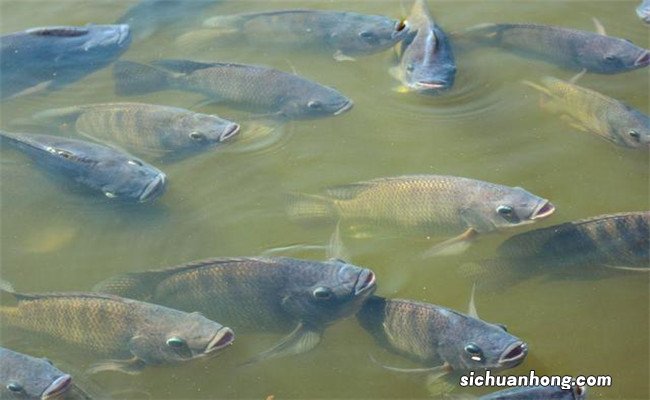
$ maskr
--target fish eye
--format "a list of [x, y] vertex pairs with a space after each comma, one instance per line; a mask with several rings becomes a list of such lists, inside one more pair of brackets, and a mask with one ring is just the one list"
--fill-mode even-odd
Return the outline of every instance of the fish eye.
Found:
[[640, 133], [638, 131], [631, 129], [633, 130], [628, 131], [628, 135], [633, 138], [637, 140], [638, 141], [640, 137]]
[[483, 354], [481, 349], [474, 343], [468, 343], [464, 348], [465, 352], [469, 354], [471, 359], [474, 361], [481, 361], [483, 358]]
[[504, 330], [502, 331], [508, 332], [506, 325], [498, 323], [495, 324], [495, 325], [502, 329]]
[[510, 206], [505, 205], [501, 205], [495, 210], [500, 214], [506, 216], [508, 216], [512, 214], [513, 210], [514, 209]]
[[333, 295], [332, 290], [326, 287], [318, 287], [313, 290], [312, 295], [317, 299], [321, 300], [325, 300], [330, 299]]
[[308, 107], [312, 109], [318, 109], [322, 107], [322, 103], [319, 101], [318, 101], [312, 100], [314, 101], [309, 101], [307, 104]]
[[191, 132], [189, 135], [189, 137], [195, 140], [204, 140], [206, 139], [205, 135], [202, 134], [198, 132]]
[[166, 343], [169, 347], [176, 349], [182, 348], [182, 347], [186, 346], [186, 342], [182, 339], [177, 337], [171, 337], [173, 338], [168, 339]]
[[409, 64], [406, 66], [406, 70], [409, 72], [413, 72], [415, 68], [413, 64]]
[[6, 388], [10, 391], [16, 393], [24, 391], [22, 385], [19, 384], [14, 382], [10, 382], [12, 383], [7, 384]]
[[605, 55], [605, 60], [610, 61], [615, 61], [616, 59], [616, 57], [612, 55], [607, 55], [606, 57]]
[[397, 25], [396, 28], [397, 31], [400, 32], [406, 28], [406, 24], [404, 20], [400, 20]]
[[128, 164], [136, 166], [141, 166], [139, 167], [143, 166], [142, 162], [141, 162], [138, 160], [131, 160], [127, 161]]

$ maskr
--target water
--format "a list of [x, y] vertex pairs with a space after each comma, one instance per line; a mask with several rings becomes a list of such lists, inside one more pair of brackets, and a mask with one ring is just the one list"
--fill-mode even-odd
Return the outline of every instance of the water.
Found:
[[[459, 70], [454, 91], [436, 99], [391, 91], [398, 83], [386, 72], [393, 62], [391, 52], [360, 58], [355, 62], [337, 63], [326, 54], [277, 52], [262, 48], [219, 48], [208, 52], [176, 47], [172, 40], [187, 28], [169, 27], [145, 40], [134, 43], [121, 59], [144, 61], [163, 57], [265, 64], [333, 86], [354, 100], [354, 110], [338, 117], [289, 123], [276, 144], [252, 151], [205, 154], [168, 165], [159, 165], [170, 178], [169, 190], [155, 205], [139, 207], [118, 206], [59, 187], [19, 154], [4, 148], [1, 161], [2, 197], [0, 242], [2, 277], [24, 292], [87, 290], [101, 280], [118, 273], [173, 265], [192, 260], [217, 256], [256, 255], [268, 249], [297, 243], [324, 244], [334, 227], [304, 227], [290, 223], [284, 212], [284, 194], [289, 191], [316, 193], [324, 187], [380, 177], [414, 173], [450, 174], [521, 187], [552, 200], [558, 211], [536, 227], [607, 213], [649, 209], [649, 153], [625, 150], [575, 130], [538, 108], [539, 95], [519, 82], [549, 75], [569, 79], [573, 73], [548, 64], [530, 61], [492, 49], [456, 53]], [[614, 387], [590, 389], [590, 399], [650, 399], [650, 293], [647, 273], [600, 280], [532, 280], [506, 290], [477, 296], [478, 312], [485, 320], [502, 323], [531, 346], [528, 359], [508, 374], [597, 374], [612, 375]], [[322, 343], [310, 353], [241, 368], [237, 363], [279, 340], [275, 335], [239, 335], [235, 345], [218, 359], [174, 368], [152, 368], [135, 377], [106, 372], [91, 379], [104, 392], [121, 392], [117, 397], [162, 399], [248, 398], [427, 398], [427, 389], [416, 379], [382, 370], [369, 360], [369, 354], [391, 365], [418, 367], [381, 349], [350, 319], [328, 328]], [[344, 238], [354, 262], [377, 272], [380, 295], [417, 299], [466, 311], [471, 284], [455, 271], [464, 262], [493, 255], [495, 247], [513, 232], [488, 236], [463, 256], [423, 259], [420, 255], [434, 242], [425, 238]], [[637, 1], [486, 1], [482, 2], [430, 1], [433, 15], [447, 32], [484, 22], [535, 22], [594, 30], [590, 17], [598, 17], [610, 35], [623, 37], [648, 48], [648, 29], [634, 14]], [[2, 1], [1, 33], [44, 25], [114, 22], [133, 2], [82, 1]], [[125, 101], [115, 96], [109, 67], [59, 91], [2, 103], [1, 124], [43, 109], [95, 102]], [[403, 16], [411, 5], [388, 1], [304, 1], [286, 2], [222, 1], [197, 18], [229, 13], [304, 7]], [[647, 113], [650, 107], [648, 69], [610, 76], [587, 74], [579, 83], [621, 100]], [[127, 99], [191, 108], [202, 99], [196, 94], [168, 91]], [[210, 104], [196, 109], [236, 120], [247, 115]], [[29, 343], [7, 334], [2, 341], [26, 352], [37, 352]], [[322, 251], [300, 252], [303, 257], [324, 258]], [[54, 354], [41, 346], [39, 355]]]

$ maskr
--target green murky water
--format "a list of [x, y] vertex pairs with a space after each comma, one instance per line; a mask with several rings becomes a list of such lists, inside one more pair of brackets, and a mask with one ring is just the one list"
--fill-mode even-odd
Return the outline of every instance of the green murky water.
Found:
[[[169, 165], [158, 165], [169, 176], [169, 190], [154, 206], [120, 207], [62, 190], [15, 151], [2, 150], [0, 232], [2, 277], [24, 292], [87, 290], [100, 280], [118, 273], [172, 265], [213, 256], [257, 255], [267, 249], [299, 243], [324, 244], [333, 227], [304, 227], [290, 223], [284, 212], [284, 193], [292, 191], [315, 193], [327, 186], [402, 174], [450, 174], [521, 187], [553, 201], [558, 211], [536, 227], [607, 213], [649, 209], [649, 153], [629, 151], [576, 131], [538, 108], [538, 95], [519, 81], [550, 75], [567, 79], [574, 73], [491, 49], [456, 53], [459, 74], [453, 91], [436, 99], [393, 92], [397, 82], [386, 72], [394, 60], [391, 51], [340, 64], [324, 54], [275, 52], [270, 49], [233, 46], [199, 52], [172, 41], [190, 27], [165, 29], [144, 41], [135, 41], [121, 59], [145, 61], [162, 57], [263, 64], [297, 73], [340, 90], [356, 102], [352, 111], [334, 118], [288, 123], [279, 142], [255, 151], [205, 154]], [[526, 374], [533, 368], [538, 374], [605, 374], [613, 376], [613, 388], [590, 388], [591, 399], [650, 399], [650, 295], [648, 275], [628, 275], [602, 280], [530, 280], [512, 288], [477, 296], [478, 311], [485, 320], [502, 323], [531, 346], [527, 361], [507, 373]], [[118, 397], [163, 399], [250, 398], [427, 398], [428, 392], [419, 381], [384, 370], [369, 361], [369, 354], [392, 365], [417, 366], [379, 349], [351, 318], [329, 328], [321, 345], [307, 354], [239, 368], [243, 358], [262, 350], [279, 338], [273, 335], [239, 335], [235, 345], [218, 359], [172, 368], [150, 368], [137, 377], [109, 373], [93, 376], [89, 384]], [[344, 238], [354, 263], [371, 268], [378, 274], [378, 294], [420, 300], [465, 310], [472, 284], [456, 272], [461, 263], [492, 255], [496, 246], [513, 232], [490, 236], [462, 256], [423, 259], [420, 255], [433, 243], [424, 238]], [[650, 30], [633, 14], [637, 1], [431, 1], [432, 14], [448, 32], [483, 22], [534, 22], [594, 30], [591, 17], [598, 17], [609, 33], [648, 48]], [[123, 1], [1, 1], [0, 31], [6, 33], [36, 26], [114, 22], [133, 2]], [[1, 124], [46, 108], [122, 100], [115, 95], [109, 67], [59, 91], [2, 103]], [[196, 18], [196, 26], [205, 17], [228, 13], [304, 7], [353, 11], [401, 17], [411, 4], [395, 1], [232, 1], [223, 1]], [[648, 68], [618, 75], [587, 74], [579, 83], [621, 100], [647, 113], [650, 109]], [[169, 91], [129, 99], [190, 108], [202, 99], [198, 95]], [[37, 355], [54, 354], [44, 346], [34, 347], [15, 335], [6, 334], [3, 343]], [[196, 109], [236, 120], [245, 115], [220, 106], [203, 106]], [[300, 257], [324, 258], [323, 252], [300, 253]], [[69, 365], [83, 369], [72, 356]]]

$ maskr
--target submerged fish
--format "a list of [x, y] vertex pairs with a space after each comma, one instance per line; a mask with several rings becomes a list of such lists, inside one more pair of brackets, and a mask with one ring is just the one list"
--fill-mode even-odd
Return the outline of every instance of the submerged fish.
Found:
[[387, 299], [377, 296], [372, 296], [357, 314], [357, 318], [362, 327], [382, 346], [409, 359], [422, 364], [427, 367], [410, 370], [389, 367], [388, 369], [403, 372], [428, 373], [430, 381], [451, 372], [478, 371], [490, 370], [495, 371], [512, 368], [522, 363], [528, 353], [527, 345], [518, 338], [508, 333], [503, 326], [487, 323], [475, 317], [466, 315], [450, 309], [431, 304], [401, 299]]
[[479, 397], [478, 400], [560, 400], [582, 400], [587, 398], [585, 387], [574, 385], [571, 388], [565, 389], [559, 386], [541, 386], [519, 387], [503, 390]]
[[646, 23], [650, 23], [650, 0], [643, 0], [641, 4], [636, 8], [636, 12], [639, 18], [640, 18]]
[[86, 75], [104, 67], [116, 59], [128, 48], [131, 38], [128, 25], [88, 25], [83, 27], [61, 26], [35, 28], [20, 32], [12, 33], [0, 37], [0, 98], [16, 97], [49, 89], [56, 89], [80, 79]]
[[562, 118], [566, 120], [574, 127], [580, 130], [593, 133], [620, 146], [650, 150], [650, 117], [635, 109], [619, 101], [592, 90], [552, 77], [543, 77], [541, 86], [527, 81], [526, 84], [538, 90], [544, 94], [541, 106], [550, 112], [562, 114]]
[[108, 197], [130, 202], [148, 202], [158, 197], [164, 192], [166, 184], [166, 177], [164, 173], [152, 166], [128, 154], [109, 147], [93, 143], [61, 137], [35, 134], [11, 133], [0, 131], [0, 138], [2, 142], [6, 142], [24, 152], [49, 173], [69, 179], [93, 191], [99, 191]]
[[106, 103], [85, 105], [39, 112], [32, 117], [35, 121], [51, 125], [70, 125], [76, 132], [100, 141], [125, 147], [134, 152], [141, 152], [147, 154], [163, 155], [170, 154], [175, 156], [194, 153], [215, 147], [229, 140], [239, 132], [239, 125], [216, 116], [197, 113], [184, 109], [159, 105], [139, 103]]
[[46, 359], [37, 358], [16, 352], [0, 347], [0, 399], [29, 399], [48, 400], [62, 398], [73, 386], [71, 376], [61, 371]]
[[112, 358], [98, 363], [91, 368], [91, 372], [113, 370], [128, 373], [137, 373], [147, 366], [178, 363], [217, 354], [232, 343], [234, 336], [233, 331], [196, 313], [187, 313], [161, 306], [108, 295], [89, 293], [21, 294], [1, 290], [4, 300], [0, 306], [0, 317], [5, 326], [16, 328], [58, 341], [69, 343], [100, 357]]
[[284, 332], [293, 331], [273, 348], [257, 356], [254, 360], [305, 352], [316, 346], [326, 326], [340, 319], [354, 314], [365, 300], [375, 289], [375, 276], [373, 272], [338, 260], [324, 262], [310, 261], [287, 258], [238, 258], [234, 259], [212, 259], [193, 262], [173, 268], [120, 275], [100, 283], [94, 290], [156, 303], [187, 311], [198, 311], [210, 318], [225, 322], [238, 332]]
[[594, 277], [600, 275], [608, 276], [618, 270], [645, 271], [650, 272], [650, 211], [603, 215], [525, 232], [509, 238], [499, 247], [497, 259], [486, 260], [478, 264], [467, 265], [463, 267], [467, 274], [478, 278], [480, 284], [502, 286], [539, 274], [551, 274], [571, 276]]
[[442, 90], [446, 90], [452, 87], [455, 80], [456, 66], [451, 45], [446, 35], [438, 25], [433, 21], [428, 8], [424, 0], [416, 0], [407, 21], [410, 27], [410, 31], [408, 37], [400, 43], [399, 65], [390, 69], [391, 74], [403, 84], [407, 91], [412, 90], [427, 94], [434, 94]]
[[235, 38], [239, 44], [242, 41], [266, 46], [281, 45], [293, 47], [309, 47], [332, 52], [337, 60], [350, 59], [355, 56], [374, 53], [386, 50], [405, 38], [408, 28], [404, 22], [383, 16], [320, 10], [303, 10], [299, 9], [217, 16], [208, 19], [203, 22], [204, 29], [188, 33], [179, 38], [179, 43], [192, 45], [202, 42], [210, 43], [221, 38]]
[[147, 65], [124, 61], [116, 63], [114, 69], [117, 94], [126, 96], [146, 93], [160, 90], [175, 89], [200, 93], [215, 102], [223, 102], [239, 108], [250, 109], [272, 116], [291, 119], [304, 118], [315, 118], [341, 114], [352, 107], [352, 101], [333, 89], [289, 73], [262, 66], [226, 63], [203, 63], [185, 60], [159, 60]]
[[432, 175], [412, 175], [376, 179], [327, 189], [326, 196], [295, 194], [288, 208], [290, 218], [298, 220], [341, 220], [352, 226], [364, 229], [382, 228], [420, 235], [460, 235], [435, 247], [429, 254], [455, 252], [466, 247], [469, 239], [477, 235], [533, 222], [551, 215], [555, 207], [547, 200], [534, 195], [519, 187], [510, 187], [461, 177]]
[[472, 40], [484, 45], [495, 46], [503, 48], [525, 56], [556, 64], [573, 69], [605, 74], [621, 73], [650, 65], [650, 54], [647, 50], [637, 46], [627, 40], [596, 33], [554, 26], [527, 24], [484, 24], [463, 31], [458, 34], [459, 38]]

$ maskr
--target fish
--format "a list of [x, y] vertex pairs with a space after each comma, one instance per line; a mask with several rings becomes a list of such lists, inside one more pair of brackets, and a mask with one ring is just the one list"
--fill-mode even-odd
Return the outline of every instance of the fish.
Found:
[[14, 98], [47, 90], [56, 90], [108, 65], [120, 56], [130, 46], [131, 38], [129, 26], [124, 24], [114, 25], [58, 26], [33, 28], [24, 31], [11, 33], [0, 37], [0, 99]]
[[263, 66], [227, 63], [204, 63], [186, 60], [157, 60], [148, 65], [127, 61], [117, 62], [114, 67], [114, 75], [116, 82], [116, 94], [123, 96], [137, 95], [160, 90], [173, 89], [200, 93], [213, 102], [222, 102], [234, 107], [259, 112], [266, 116], [287, 119], [316, 118], [342, 114], [352, 108], [353, 102], [336, 90], [298, 76]]
[[102, 294], [81, 292], [30, 294], [16, 293], [5, 288], [0, 290], [3, 301], [0, 307], [0, 316], [4, 325], [46, 338], [55, 342], [70, 344], [96, 357], [110, 357], [96, 363], [89, 369], [90, 374], [105, 371], [116, 371], [136, 375], [148, 366], [172, 365], [192, 360], [214, 356], [232, 344], [235, 335], [232, 330], [197, 313], [188, 313], [149, 303]]
[[522, 56], [556, 64], [563, 67], [579, 71], [584, 69], [590, 72], [604, 74], [616, 74], [647, 67], [650, 63], [650, 52], [624, 39], [601, 34], [555, 26], [531, 24], [483, 24], [458, 32], [455, 36], [462, 40], [469, 40], [484, 45], [502, 48]]
[[37, 358], [0, 347], [0, 399], [37, 399], [42, 400], [61, 399], [74, 386], [72, 377], [54, 366], [48, 359]]
[[208, 8], [218, 3], [220, 0], [142, 0], [127, 9], [123, 15], [115, 22], [118, 24], [127, 24], [131, 27], [134, 37], [139, 40], [146, 39], [162, 29], [168, 28], [172, 25], [187, 20], [191, 20], [198, 14], [203, 12]]
[[650, 117], [626, 104], [595, 91], [577, 85], [573, 82], [569, 82], [552, 77], [543, 77], [541, 81], [541, 85], [527, 81], [523, 82], [542, 93], [541, 107], [550, 112], [560, 114], [562, 119], [581, 131], [592, 133], [610, 142], [623, 147], [650, 150]]
[[124, 274], [110, 278], [98, 284], [93, 290], [155, 303], [186, 311], [199, 311], [207, 317], [226, 323], [239, 333], [256, 332], [291, 332], [273, 347], [253, 357], [248, 363], [309, 351], [317, 345], [326, 327], [340, 319], [353, 315], [376, 288], [375, 275], [372, 271], [335, 259], [323, 262], [286, 258], [249, 257], [245, 258], [219, 258], [196, 261], [171, 268]]
[[201, 29], [190, 32], [180, 37], [177, 42], [185, 46], [194, 46], [202, 44], [211, 44], [219, 40], [230, 38], [242, 44], [311, 49], [329, 52], [337, 61], [352, 60], [358, 56], [371, 54], [387, 50], [405, 38], [409, 29], [404, 21], [378, 15], [370, 15], [348, 12], [301, 9], [275, 11], [216, 16], [205, 20]]
[[426, 255], [453, 254], [464, 250], [477, 235], [531, 223], [552, 215], [555, 209], [552, 203], [519, 187], [510, 187], [462, 177], [435, 175], [406, 175], [379, 179], [328, 188], [325, 196], [296, 193], [290, 194], [287, 211], [291, 220], [297, 221], [316, 222], [334, 220], [341, 220], [358, 230], [385, 229], [410, 235], [438, 236], [443, 235], [458, 235], [433, 247]]
[[536, 275], [543, 275], [592, 278], [601, 276], [605, 277], [619, 272], [650, 272], [650, 211], [642, 211], [601, 215], [533, 230], [515, 235], [503, 242], [497, 249], [497, 257], [466, 265], [461, 269], [461, 273], [478, 280], [479, 286], [490, 287], [501, 287], [511, 285]]
[[550, 400], [582, 400], [587, 398], [587, 390], [584, 386], [580, 386], [573, 384], [570, 388], [566, 389], [559, 386], [540, 386], [518, 387], [503, 390], [479, 397], [478, 400], [535, 400], [539, 399]]
[[360, 325], [381, 346], [395, 353], [424, 366], [424, 368], [404, 369], [389, 367], [385, 368], [398, 372], [426, 373], [430, 383], [452, 372], [481, 371], [489, 370], [496, 371], [513, 368], [523, 362], [528, 352], [528, 345], [520, 339], [510, 334], [503, 325], [487, 323], [476, 316], [467, 315], [441, 306], [405, 299], [389, 299], [374, 295], [366, 301], [356, 316]]
[[38, 112], [31, 119], [50, 126], [71, 127], [78, 133], [109, 145], [117, 145], [135, 153], [160, 156], [169, 155], [180, 157], [215, 148], [229, 141], [239, 133], [240, 125], [213, 115], [197, 113], [185, 109], [160, 105], [140, 103], [104, 103], [102, 104], [90, 104]]
[[65, 178], [93, 192], [99, 192], [109, 198], [114, 198], [122, 201], [143, 203], [152, 201], [164, 193], [166, 186], [167, 179], [164, 173], [156, 168], [120, 150], [102, 145], [74, 139], [43, 134], [11, 133], [4, 131], [0, 131], [0, 143], [6, 143], [21, 151], [30, 157], [48, 173]]
[[390, 69], [390, 73], [403, 84], [399, 91], [414, 91], [425, 94], [437, 94], [442, 91], [450, 89], [454, 83], [457, 69], [451, 44], [445, 32], [433, 20], [425, 0], [416, 0], [407, 20], [410, 26], [410, 31], [406, 39], [399, 43], [398, 57], [399, 61], [398, 65]]
[[643, 0], [636, 9], [636, 13], [639, 18], [644, 22], [647, 24], [650, 24], [650, 0]]

